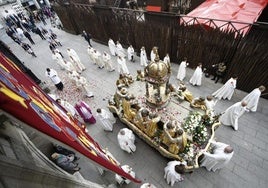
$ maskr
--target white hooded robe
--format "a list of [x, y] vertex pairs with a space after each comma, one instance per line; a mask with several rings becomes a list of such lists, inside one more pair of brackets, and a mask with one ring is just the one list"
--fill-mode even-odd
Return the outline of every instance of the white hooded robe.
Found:
[[94, 48], [90, 47], [88, 47], [87, 52], [92, 63], [95, 64], [94, 57], [93, 56], [94, 52]]
[[178, 80], [183, 81], [184, 77], [185, 79], [186, 73], [186, 68], [187, 64], [186, 61], [182, 61], [180, 65], [178, 70], [177, 79], [180, 79]]
[[224, 167], [229, 162], [232, 157], [234, 152], [229, 153], [225, 153], [224, 150], [228, 145], [220, 142], [212, 142], [213, 150], [213, 154], [206, 152], [204, 152], [204, 157], [201, 161], [200, 167], [206, 167], [207, 170], [215, 172], [218, 169], [220, 169]]
[[93, 53], [93, 55], [94, 63], [98, 65], [99, 68], [103, 68], [104, 67], [104, 63], [101, 58], [101, 53], [99, 51], [95, 50]]
[[134, 51], [133, 47], [131, 47], [129, 46], [127, 50], [128, 58], [129, 61], [131, 61], [133, 56], [134, 56]]
[[230, 78], [224, 85], [212, 94], [212, 96], [213, 96], [219, 99], [219, 100], [222, 99], [226, 99], [230, 100], [233, 94], [236, 87], [236, 79]]
[[74, 78], [76, 82], [76, 84], [78, 87], [82, 87], [84, 88], [86, 92], [86, 96], [89, 97], [95, 96], [94, 95], [92, 91], [91, 92], [91, 87], [89, 86], [85, 77], [79, 76]]
[[65, 61], [63, 62], [64, 64], [63, 65], [65, 70], [69, 72], [76, 71], [76, 69], [74, 65], [69, 61]]
[[126, 55], [125, 51], [120, 43], [117, 43], [116, 46], [116, 53], [118, 56], [125, 57]]
[[145, 49], [141, 49], [140, 56], [140, 64], [141, 66], [145, 66], [146, 68], [148, 60], [147, 58], [147, 55]]
[[80, 72], [84, 71], [86, 69], [85, 67], [81, 62], [79, 57], [76, 52], [72, 49], [68, 49], [70, 50], [67, 50], [67, 52], [70, 58], [71, 62], [73, 62], [76, 66], [79, 71]]
[[225, 110], [224, 114], [221, 115], [219, 119], [219, 121], [223, 124], [227, 126], [231, 126], [236, 130], [238, 130], [238, 121], [239, 117], [241, 117], [247, 109], [241, 105], [241, 102], [238, 102], [236, 103]]
[[197, 66], [197, 67], [191, 78], [189, 82], [193, 85], [195, 85], [200, 86], [202, 82], [202, 73], [203, 75], [202, 68], [199, 66]]
[[[118, 142], [121, 149], [128, 152], [129, 153], [135, 152], [136, 151], [136, 147], [134, 141], [135, 143], [135, 136], [131, 130], [127, 128], [123, 128], [123, 129], [120, 130], [117, 136]], [[125, 134], [124, 135], [120, 134], [120, 131], [123, 130], [124, 130]]]
[[151, 61], [153, 61], [154, 63], [156, 56], [156, 55], [152, 49], [150, 55]]
[[118, 66], [118, 72], [121, 73], [125, 74], [129, 74], [129, 71], [127, 67], [125, 58], [123, 57], [119, 58], [118, 56], [117, 60]]
[[63, 108], [73, 116], [76, 116], [74, 115], [78, 114], [76, 110], [73, 105], [72, 106], [69, 102], [62, 100], [61, 99], [61, 103], [60, 103], [62, 107], [65, 107]]
[[166, 55], [163, 60], [166, 64], [169, 64], [170, 63], [170, 59], [169, 55]]
[[101, 109], [101, 113], [97, 113], [96, 117], [98, 121], [99, 120], [101, 123], [101, 124], [103, 127], [105, 131], [113, 131], [113, 125], [116, 121], [116, 120], [113, 116], [113, 114], [109, 112], [104, 109]]
[[114, 41], [111, 39], [109, 39], [108, 44], [108, 45], [111, 55], [115, 56], [116, 48]]
[[164, 175], [165, 180], [166, 178], [167, 183], [171, 185], [172, 187], [176, 182], [183, 181], [183, 176], [182, 178], [181, 174], [177, 173], [175, 170], [175, 166], [178, 165], [184, 164], [185, 166], [185, 163], [184, 162], [176, 161], [170, 161], [164, 169], [165, 174]]
[[252, 92], [250, 92], [247, 96], [242, 99], [243, 102], [244, 100], [247, 104], [247, 108], [251, 110], [252, 112], [256, 112], [257, 110], [257, 108], [260, 96], [261, 96], [261, 90], [260, 92], [259, 88], [255, 88]]
[[[120, 176], [117, 174], [116, 173], [115, 178], [116, 182], [120, 185], [122, 185], [124, 183], [129, 184], [131, 181], [125, 178], [122, 178], [122, 176]], [[135, 178], [135, 173], [130, 166], [126, 165], [124, 165], [120, 167], [125, 171], [125, 172], [129, 174], [134, 178]]]
[[112, 59], [111, 61], [111, 56], [107, 53], [103, 53], [102, 58], [102, 59], [104, 63], [105, 68], [109, 71], [114, 71], [115, 69], [113, 66]]

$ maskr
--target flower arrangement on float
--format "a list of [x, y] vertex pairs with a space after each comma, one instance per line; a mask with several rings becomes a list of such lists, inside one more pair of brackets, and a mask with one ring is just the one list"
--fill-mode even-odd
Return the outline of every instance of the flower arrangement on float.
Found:
[[186, 117], [184, 122], [182, 125], [182, 126], [184, 130], [188, 135], [192, 135], [193, 140], [193, 144], [194, 143], [200, 146], [201, 145], [207, 140], [208, 136], [208, 132], [206, 126], [203, 122], [203, 115], [198, 112], [190, 112], [190, 114]]
[[183, 152], [178, 155], [181, 157], [185, 162], [186, 160], [188, 165], [192, 165], [194, 164], [194, 160], [197, 153], [196, 151], [199, 149], [193, 144], [194, 143], [188, 142]]
[[213, 120], [208, 116], [200, 114], [202, 113], [192, 111], [189, 114], [185, 119], [184, 124], [183, 122], [182, 126], [184, 130], [187, 134], [192, 136], [192, 142], [188, 141], [188, 142], [184, 150], [180, 155], [183, 159], [189, 163], [194, 163], [194, 160], [196, 155], [201, 148], [202, 150], [202, 145], [208, 140], [209, 136], [209, 134], [206, 126], [213, 125]]

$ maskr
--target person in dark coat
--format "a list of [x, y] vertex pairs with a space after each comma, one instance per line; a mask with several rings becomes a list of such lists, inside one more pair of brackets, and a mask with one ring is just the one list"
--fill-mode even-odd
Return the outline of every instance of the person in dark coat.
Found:
[[42, 40], [46, 40], [40, 29], [37, 27], [35, 27], [34, 30], [34, 32], [40, 36]]
[[56, 153], [62, 154], [67, 156], [72, 154], [73, 156], [74, 154], [74, 161], [76, 161], [80, 159], [81, 158], [77, 157], [75, 152], [66, 148], [63, 147], [57, 144], [53, 144], [53, 148], [54, 148]]
[[92, 37], [91, 38], [91, 34], [88, 34], [84, 29], [82, 35], [88, 43], [91, 48], [92, 46], [90, 41]]
[[53, 29], [49, 29], [50, 37], [50, 38], [54, 40], [57, 39], [57, 35], [51, 30]]
[[52, 52], [56, 49], [56, 45], [52, 42], [49, 42], [49, 47]]
[[35, 43], [31, 37], [30, 33], [25, 30], [24, 29], [23, 33], [26, 38], [32, 43], [30, 44], [35, 44]]
[[16, 38], [14, 34], [14, 31], [8, 28], [6, 28], [6, 33], [12, 40], [16, 42], [15, 40]]
[[214, 82], [216, 83], [220, 80], [218, 79], [222, 79], [225, 75], [227, 67], [225, 63], [223, 62], [220, 63], [212, 66], [216, 69], [213, 70], [216, 70], [214, 74], [214, 77], [211, 79], [216, 81]]
[[23, 26], [27, 31], [31, 31], [31, 27], [26, 18], [24, 19], [22, 19], [21, 23]]
[[32, 14], [29, 16], [29, 20], [32, 26], [35, 26], [35, 23], [33, 15]]
[[23, 49], [34, 57], [37, 57], [35, 53], [33, 51], [30, 45], [26, 43], [22, 42], [20, 43], [22, 44], [20, 44]]
[[19, 38], [15, 36], [14, 39], [15, 42], [19, 45], [21, 45], [21, 41], [22, 42]]
[[77, 163], [74, 163], [74, 155], [72, 154], [66, 156], [66, 155], [61, 154], [57, 153], [53, 153], [51, 156], [51, 157], [55, 162], [58, 166], [65, 170], [69, 172], [75, 172], [80, 170], [80, 168]]

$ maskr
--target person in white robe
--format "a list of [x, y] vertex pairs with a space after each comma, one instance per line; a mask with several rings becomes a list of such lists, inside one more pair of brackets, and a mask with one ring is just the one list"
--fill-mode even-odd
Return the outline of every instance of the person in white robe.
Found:
[[[120, 185], [125, 184], [123, 183], [129, 184], [131, 181], [117, 174], [116, 173], [115, 178], [116, 182]], [[134, 178], [135, 178], [135, 173], [129, 165], [124, 165], [120, 167], [125, 171], [125, 172], [129, 174]]]
[[52, 51], [52, 59], [56, 62], [57, 62], [57, 58], [55, 52], [56, 51]]
[[153, 61], [154, 62], [156, 55], [153, 50], [153, 48], [150, 53], [150, 57], [151, 61]]
[[207, 152], [203, 152], [204, 155], [201, 161], [200, 167], [205, 167], [208, 171], [212, 171], [214, 172], [219, 169], [223, 168], [224, 166], [228, 164], [232, 157], [234, 153], [233, 148], [230, 146], [224, 143], [219, 142], [211, 141], [211, 144], [213, 149], [212, 153]]
[[170, 63], [170, 58], [168, 53], [167, 53], [163, 60], [165, 63], [169, 65]]
[[111, 55], [115, 56], [116, 54], [116, 47], [114, 41], [110, 38], [109, 37], [108, 45]]
[[115, 71], [115, 69], [112, 62], [111, 57], [108, 53], [104, 51], [102, 57], [105, 68], [110, 72]]
[[127, 128], [124, 128], [120, 130], [117, 136], [118, 142], [121, 149], [129, 153], [132, 153], [136, 151], [136, 147], [134, 141], [135, 143], [135, 136], [131, 130]]
[[116, 43], [116, 53], [118, 56], [125, 57], [126, 55], [125, 51], [122, 46], [120, 42], [118, 40]]
[[52, 99], [56, 101], [57, 98], [58, 100], [58, 96], [57, 95], [52, 93], [48, 93], [48, 94]]
[[76, 83], [76, 77], [80, 76], [78, 75], [80, 74], [76, 71], [72, 71], [68, 72], [68, 77], [73, 81]]
[[57, 51], [52, 51], [52, 59], [55, 60], [55, 61], [62, 70], [66, 69], [65, 68], [64, 64], [64, 60], [60, 54], [61, 53], [55, 52]]
[[224, 113], [220, 116], [219, 120], [221, 124], [223, 124], [227, 126], [232, 126], [236, 132], [237, 129], [238, 131], [238, 120], [246, 111], [250, 111], [247, 108], [247, 103], [243, 101], [244, 102], [238, 102], [226, 109]]
[[213, 97], [211, 96], [207, 96], [205, 100], [206, 112], [206, 114], [209, 114], [214, 115], [214, 108], [218, 100], [213, 100]]
[[96, 111], [97, 111], [97, 115], [96, 116], [97, 120], [101, 122], [101, 124], [103, 127], [105, 131], [113, 131], [113, 125], [115, 124], [116, 120], [111, 112], [107, 111], [108, 110], [98, 108]]
[[94, 97], [94, 95], [92, 91], [91, 90], [90, 86], [89, 86], [87, 81], [86, 78], [79, 75], [74, 78], [74, 79], [76, 83], [77, 87], [79, 87], [84, 88], [86, 92], [86, 96], [90, 98], [93, 97]]
[[202, 64], [198, 64], [198, 65], [192, 76], [193, 77], [191, 77], [189, 82], [194, 86], [197, 85], [197, 86], [201, 86], [202, 80], [202, 74], [203, 76], [202, 68]]
[[78, 72], [79, 73], [80, 73], [85, 70], [86, 70], [85, 66], [82, 64], [79, 57], [75, 51], [75, 50], [68, 48], [67, 51], [69, 57], [72, 63], [74, 63], [77, 68]]
[[19, 27], [16, 28], [17, 33], [16, 33], [18, 38], [21, 40], [23, 40], [24, 37], [23, 30]]
[[118, 67], [118, 72], [121, 74], [129, 74], [129, 71], [127, 67], [125, 58], [120, 56], [119, 55], [117, 59]]
[[76, 71], [76, 69], [74, 65], [69, 61], [63, 60], [63, 65], [64, 69], [68, 72]]
[[237, 77], [235, 76], [232, 77], [220, 88], [211, 95], [213, 96], [220, 100], [221, 99], [226, 99], [230, 100], [233, 95], [233, 94], [235, 90], [237, 81]]
[[145, 183], [141, 185], [140, 188], [158, 188], [156, 186], [150, 183]]
[[257, 110], [257, 108], [259, 100], [260, 97], [262, 92], [264, 92], [266, 88], [263, 85], [261, 86], [257, 88], [256, 88], [241, 100], [247, 102], [247, 108], [252, 112], [256, 112]]
[[97, 64], [98, 68], [102, 69], [103, 67], [104, 69], [104, 64], [101, 58], [101, 53], [95, 49], [94, 48], [93, 57], [95, 64]]
[[127, 50], [128, 58], [129, 61], [134, 62], [134, 52], [135, 52], [133, 47], [131, 46], [133, 45], [130, 45]]
[[140, 64], [141, 66], [145, 66], [146, 68], [148, 60], [147, 57], [146, 51], [144, 46], [142, 46], [140, 54]]
[[49, 68], [46, 68], [46, 72], [45, 73], [46, 77], [49, 77], [58, 90], [62, 91], [64, 87], [64, 86], [61, 80], [58, 76], [57, 72], [53, 69]]
[[62, 106], [72, 117], [76, 117], [74, 116], [78, 115], [78, 113], [74, 107], [73, 105], [72, 105], [68, 102], [59, 98], [55, 100], [57, 101], [56, 102]]
[[183, 81], [184, 77], [185, 79], [186, 73], [186, 68], [189, 64], [187, 62], [187, 58], [184, 58], [184, 59], [181, 63], [178, 70], [177, 77], [178, 80]]
[[64, 57], [61, 51], [57, 48], [54, 50], [57, 54], [58, 52], [62, 57], [63, 59]]
[[158, 55], [158, 51], [157, 47], [153, 47], [150, 54], [151, 61], [153, 61], [154, 63], [157, 53]]
[[170, 161], [164, 169], [164, 178], [166, 179], [167, 183], [171, 185], [172, 186], [177, 182], [183, 181], [184, 179], [181, 174], [183, 173], [184, 166], [186, 165], [186, 162], [182, 162], [178, 161], [174, 160], [176, 161]]
[[94, 55], [94, 48], [93, 48], [89, 46], [88, 45], [87, 51], [89, 58], [94, 65], [95, 63], [94, 58], [93, 53]]

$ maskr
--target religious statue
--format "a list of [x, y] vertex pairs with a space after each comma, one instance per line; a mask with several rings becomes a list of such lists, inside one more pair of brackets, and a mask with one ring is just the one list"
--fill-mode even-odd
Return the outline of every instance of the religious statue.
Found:
[[128, 86], [132, 83], [130, 83], [128, 78], [123, 74], [121, 74], [120, 73], [119, 78], [116, 82], [116, 85], [123, 85], [127, 87], [130, 87]]
[[180, 84], [178, 90], [177, 88], [177, 92], [176, 92], [179, 98], [180, 99], [185, 100], [191, 103], [193, 99], [193, 94], [188, 90], [184, 84]]
[[149, 116], [149, 120], [150, 121], [146, 122], [146, 127], [145, 132], [149, 137], [153, 138], [155, 135], [158, 129], [158, 127], [157, 123], [160, 121], [161, 117], [154, 113], [150, 113]]
[[177, 121], [175, 120], [171, 121], [167, 121], [164, 125], [164, 131], [162, 137], [162, 141], [168, 148], [169, 152], [173, 153], [174, 154], [178, 154], [178, 153], [183, 151], [186, 146], [187, 142], [187, 136], [186, 134], [180, 126], [179, 126]]
[[117, 88], [116, 93], [114, 95], [114, 102], [117, 108], [120, 111], [122, 99], [127, 96], [128, 92], [126, 88], [122, 85], [118, 85]]
[[202, 97], [198, 97], [200, 98], [196, 98], [193, 100], [192, 101], [190, 104], [190, 107], [195, 108], [199, 108], [203, 110], [207, 110], [206, 109], [205, 99]]
[[148, 121], [149, 123], [149, 111], [145, 108], [141, 108], [138, 112], [134, 120], [135, 125], [142, 131], [145, 132], [146, 130], [146, 125]]
[[144, 81], [145, 79], [145, 75], [143, 71], [139, 70], [137, 70], [136, 80], [139, 81]]
[[122, 103], [123, 117], [125, 117], [128, 121], [133, 122], [134, 117], [135, 118], [137, 110], [136, 112], [136, 109], [132, 108], [131, 105], [131, 101], [133, 98], [129, 95], [126, 96], [126, 97], [122, 99]]
[[187, 141], [187, 137], [184, 131], [182, 130], [184, 129], [178, 129], [175, 133], [174, 137], [169, 137], [169, 139], [171, 143], [169, 145], [169, 152], [173, 153], [174, 154], [178, 154], [179, 152], [183, 152], [184, 148], [186, 147]]
[[173, 127], [175, 126], [171, 123], [173, 122], [167, 121], [164, 125], [163, 127], [164, 131], [161, 136], [160, 138], [163, 144], [167, 145], [168, 146], [170, 142], [169, 140], [169, 136], [172, 137], [175, 135], [176, 127]]
[[124, 76], [125, 76], [129, 83], [130, 84], [134, 83], [134, 81], [133, 77], [129, 74], [125, 74]]

